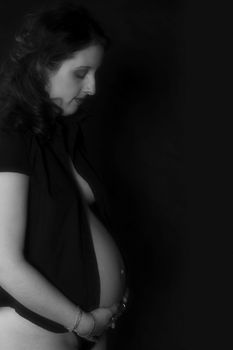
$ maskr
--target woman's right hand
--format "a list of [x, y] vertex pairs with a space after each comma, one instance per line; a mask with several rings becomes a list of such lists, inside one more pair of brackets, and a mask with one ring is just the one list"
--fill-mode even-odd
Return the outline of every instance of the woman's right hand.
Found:
[[92, 335], [97, 336], [97, 337], [102, 335], [104, 331], [106, 331], [109, 326], [110, 326], [112, 317], [117, 314], [118, 308], [118, 304], [115, 304], [108, 308], [99, 308], [92, 311], [91, 310], [91, 314], [94, 316], [96, 323], [95, 328], [92, 334]]
[[[108, 308], [104, 307], [100, 308], [98, 308], [94, 310], [89, 313], [83, 312], [82, 319], [79, 324], [78, 331], [78, 335], [91, 341], [96, 342], [97, 342], [99, 337], [105, 332], [111, 323], [112, 316], [116, 314], [118, 310], [118, 304], [115, 304]], [[85, 336], [92, 330], [93, 324], [93, 316], [95, 321], [95, 326], [90, 336]]]

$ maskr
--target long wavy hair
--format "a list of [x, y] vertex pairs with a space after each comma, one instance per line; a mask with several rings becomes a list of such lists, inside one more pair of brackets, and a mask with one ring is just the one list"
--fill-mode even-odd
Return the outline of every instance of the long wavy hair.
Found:
[[105, 33], [97, 21], [92, 17], [87, 9], [80, 5], [70, 2], [66, 2], [50, 8], [46, 8], [26, 15], [19, 30], [16, 34], [14, 43], [9, 56], [1, 66], [0, 77], [0, 127], [7, 129], [29, 129], [34, 133], [49, 139], [55, 122], [55, 118], [62, 113], [61, 109], [51, 101], [45, 89], [47, 82], [47, 69], [52, 71], [58, 69], [62, 62], [67, 59], [72, 57], [74, 53], [87, 47], [93, 44], [98, 44], [102, 46], [104, 50], [108, 49], [110, 42], [110, 38]]

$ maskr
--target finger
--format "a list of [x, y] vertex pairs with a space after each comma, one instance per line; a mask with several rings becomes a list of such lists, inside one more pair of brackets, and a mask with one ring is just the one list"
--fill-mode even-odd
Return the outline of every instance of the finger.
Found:
[[117, 313], [119, 305], [119, 303], [117, 304], [113, 304], [110, 308], [110, 310], [112, 314], [111, 316], [116, 313]]
[[127, 288], [124, 295], [123, 300], [126, 304], [127, 303], [129, 296], [129, 288]]
[[94, 343], [97, 343], [98, 339], [91, 337], [89, 338], [87, 338], [85, 339]]
[[111, 322], [110, 326], [113, 330], [116, 326], [116, 325], [114, 321], [112, 322]]
[[93, 342], [97, 343], [99, 339], [99, 336], [92, 336], [92, 338]]

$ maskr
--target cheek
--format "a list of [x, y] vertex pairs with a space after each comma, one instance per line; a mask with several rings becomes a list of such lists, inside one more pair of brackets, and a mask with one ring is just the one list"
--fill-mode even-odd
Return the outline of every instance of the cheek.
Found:
[[51, 82], [51, 86], [50, 90], [51, 94], [53, 97], [58, 96], [62, 97], [63, 96], [68, 96], [73, 94], [75, 95], [81, 90], [82, 86], [82, 85], [78, 80], [73, 78], [68, 75], [58, 75], [52, 79]]
[[67, 82], [63, 79], [61, 77], [57, 76], [58, 77], [54, 77], [54, 79], [51, 79], [50, 84], [50, 90], [49, 88], [50, 97], [54, 98], [58, 97], [62, 97], [65, 93], [67, 90], [68, 86]]
[[82, 89], [82, 84], [76, 79], [66, 79], [68, 80], [63, 80], [61, 87], [61, 93], [65, 96], [73, 98], [74, 97], [79, 94]]

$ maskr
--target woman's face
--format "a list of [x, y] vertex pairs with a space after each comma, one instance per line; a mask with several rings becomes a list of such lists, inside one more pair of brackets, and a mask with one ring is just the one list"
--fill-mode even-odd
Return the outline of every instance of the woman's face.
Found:
[[99, 45], [93, 45], [76, 52], [73, 57], [62, 62], [62, 63], [57, 71], [48, 71], [48, 84], [46, 89], [49, 94], [50, 99], [63, 110], [63, 115], [69, 115], [75, 113], [84, 98], [88, 95], [95, 95], [95, 73], [101, 63], [103, 55], [103, 48]]

